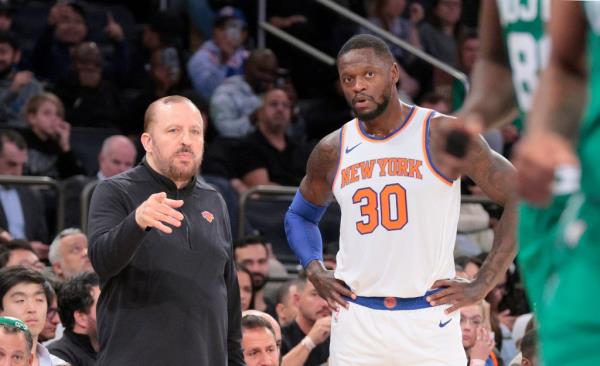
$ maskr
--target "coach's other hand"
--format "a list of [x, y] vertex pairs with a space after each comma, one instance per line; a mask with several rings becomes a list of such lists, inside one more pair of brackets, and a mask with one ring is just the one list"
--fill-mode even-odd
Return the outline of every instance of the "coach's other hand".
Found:
[[136, 209], [135, 214], [135, 219], [138, 226], [144, 230], [151, 228], [155, 228], [163, 232], [168, 234], [172, 233], [172, 228], [166, 225], [167, 224], [175, 227], [179, 227], [184, 217], [182, 213], [176, 210], [184, 204], [183, 200], [176, 200], [168, 199], [165, 192], [162, 192], [153, 194]]
[[316, 260], [311, 262], [306, 268], [306, 271], [308, 278], [314, 286], [320, 296], [327, 301], [329, 308], [333, 311], [338, 311], [341, 304], [344, 308], [348, 308], [348, 303], [341, 297], [344, 296], [351, 297], [352, 299], [356, 299], [356, 294], [349, 290], [343, 282], [334, 278], [333, 271], [326, 269], [322, 262]]
[[486, 295], [484, 288], [475, 281], [470, 282], [462, 278], [458, 277], [451, 280], [437, 280], [432, 286], [432, 288], [443, 288], [442, 290], [432, 295], [428, 296], [426, 300], [433, 306], [448, 304], [453, 305], [444, 311], [447, 315], [453, 312], [458, 310], [462, 307], [474, 304], [484, 299]]

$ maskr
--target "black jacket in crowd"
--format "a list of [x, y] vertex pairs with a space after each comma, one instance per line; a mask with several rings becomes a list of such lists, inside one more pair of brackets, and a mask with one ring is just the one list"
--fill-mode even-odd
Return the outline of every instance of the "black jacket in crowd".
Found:
[[62, 338], [50, 344], [48, 347], [49, 352], [54, 355], [74, 366], [94, 366], [96, 361], [97, 354], [93, 347], [88, 336], [75, 333], [71, 330], [65, 329], [64, 333]]
[[[97, 307], [97, 315], [100, 349], [97, 365], [123, 366], [136, 365], [160, 365], [231, 366], [244, 364], [241, 349], [241, 309], [237, 279], [234, 263], [228, 214], [223, 199], [213, 188], [195, 179], [180, 189], [169, 179], [152, 170], [145, 160], [134, 169], [102, 182], [96, 188], [92, 198], [89, 219], [90, 259], [101, 280], [101, 293]], [[183, 200], [185, 204], [179, 209], [185, 217], [180, 227], [168, 235], [156, 229], [142, 230], [135, 221], [135, 209], [151, 195], [159, 192], [166, 192], [169, 198]]]

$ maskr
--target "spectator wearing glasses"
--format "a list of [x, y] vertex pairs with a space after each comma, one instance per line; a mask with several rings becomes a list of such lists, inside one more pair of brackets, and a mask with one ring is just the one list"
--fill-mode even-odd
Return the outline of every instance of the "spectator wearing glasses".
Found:
[[88, 255], [88, 240], [86, 236], [80, 229], [74, 228], [68, 228], [59, 233], [50, 245], [49, 256], [49, 260], [52, 266], [53, 271], [59, 280], [64, 281], [84, 272], [93, 271]]

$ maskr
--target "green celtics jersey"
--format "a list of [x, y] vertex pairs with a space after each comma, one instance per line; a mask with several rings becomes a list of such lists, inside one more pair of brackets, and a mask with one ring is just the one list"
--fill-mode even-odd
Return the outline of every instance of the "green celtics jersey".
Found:
[[548, 20], [550, 15], [550, 0], [496, 0], [503, 33], [503, 37], [512, 72], [513, 83], [518, 106], [521, 114], [521, 120], [525, 120], [525, 116], [531, 107], [534, 92], [538, 83], [539, 72], [547, 64], [549, 53], [549, 40], [545, 33], [545, 24]]
[[588, 72], [588, 85], [587, 106], [582, 123], [580, 137], [579, 152], [582, 168], [582, 189], [588, 197], [593, 197], [600, 198], [600, 169], [597, 164], [600, 153], [600, 3], [596, 2], [584, 2], [584, 7], [588, 21], [587, 44]]

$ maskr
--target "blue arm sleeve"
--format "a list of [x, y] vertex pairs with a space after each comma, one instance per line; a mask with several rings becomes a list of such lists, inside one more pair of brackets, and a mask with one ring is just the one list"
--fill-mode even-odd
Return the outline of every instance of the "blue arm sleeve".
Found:
[[318, 225], [328, 206], [317, 206], [307, 201], [298, 190], [285, 216], [285, 229], [288, 241], [290, 246], [301, 263], [304, 268], [312, 261], [317, 260], [322, 261], [323, 246], [321, 234]]

